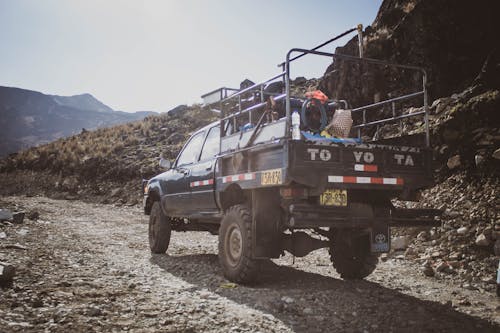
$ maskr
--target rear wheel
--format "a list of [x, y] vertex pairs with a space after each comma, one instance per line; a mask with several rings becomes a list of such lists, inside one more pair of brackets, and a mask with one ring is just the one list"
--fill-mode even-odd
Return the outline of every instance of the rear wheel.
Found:
[[259, 268], [258, 261], [252, 258], [252, 219], [250, 210], [246, 206], [240, 205], [235, 205], [228, 209], [221, 222], [219, 233], [219, 243], [218, 248], [219, 254], [219, 260], [222, 267], [224, 276], [231, 281], [239, 283], [248, 283], [254, 281], [256, 277]]
[[332, 231], [330, 253], [331, 260], [336, 271], [340, 274], [343, 279], [361, 279], [371, 274], [377, 266], [378, 260], [378, 254], [371, 253], [370, 248], [370, 241], [369, 234], [364, 234], [357, 231], [340, 229]]
[[170, 240], [171, 234], [171, 228], [170, 219], [164, 214], [158, 201], [154, 201], [150, 214], [149, 223], [149, 243], [151, 252], [156, 253], [165, 253], [168, 248]]

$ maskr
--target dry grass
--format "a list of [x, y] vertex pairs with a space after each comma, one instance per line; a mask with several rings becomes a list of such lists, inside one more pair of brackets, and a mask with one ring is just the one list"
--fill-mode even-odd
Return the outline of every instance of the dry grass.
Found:
[[[124, 124], [108, 128], [103, 128], [92, 131], [86, 131], [74, 136], [58, 140], [48, 144], [26, 150], [10, 156], [0, 162], [0, 173], [4, 175], [29, 172], [57, 176], [62, 181], [66, 179], [76, 179], [75, 185], [99, 188], [98, 184], [109, 182], [134, 182], [139, 183], [141, 178], [148, 178], [160, 171], [157, 165], [158, 159], [161, 152], [167, 158], [174, 159], [185, 140], [178, 142], [169, 142], [168, 138], [174, 133], [180, 134], [186, 139], [192, 131], [217, 119], [216, 114], [195, 105], [179, 115], [162, 114], [157, 116], [148, 116], [144, 120]], [[50, 187], [55, 184], [46, 184]]]

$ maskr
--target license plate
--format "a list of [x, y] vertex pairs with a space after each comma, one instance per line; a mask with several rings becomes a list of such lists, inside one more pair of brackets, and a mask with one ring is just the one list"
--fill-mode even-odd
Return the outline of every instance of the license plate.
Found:
[[347, 206], [347, 190], [332, 189], [328, 189], [320, 195], [320, 204], [326, 206]]
[[270, 185], [281, 184], [282, 182], [282, 170], [280, 169], [275, 169], [271, 170], [265, 171], [261, 173], [261, 185]]
[[388, 252], [390, 249], [390, 230], [386, 222], [382, 221], [375, 220], [374, 225], [371, 232], [371, 252]]

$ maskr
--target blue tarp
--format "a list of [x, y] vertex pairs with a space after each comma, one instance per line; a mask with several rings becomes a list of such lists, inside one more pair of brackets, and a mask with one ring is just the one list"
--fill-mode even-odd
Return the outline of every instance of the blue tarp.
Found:
[[321, 141], [327, 141], [337, 143], [348, 143], [357, 144], [362, 143], [361, 139], [357, 138], [338, 138], [332, 137], [330, 138], [324, 137], [318, 134], [313, 134], [309, 132], [303, 131], [301, 131], [302, 135], [308, 140], [312, 140], [316, 141], [320, 140]]

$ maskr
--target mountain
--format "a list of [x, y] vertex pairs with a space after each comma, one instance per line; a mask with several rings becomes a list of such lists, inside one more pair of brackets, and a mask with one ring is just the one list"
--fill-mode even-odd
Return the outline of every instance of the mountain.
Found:
[[65, 96], [51, 95], [54, 101], [60, 105], [67, 106], [82, 110], [90, 110], [100, 112], [113, 112], [114, 110], [109, 107], [98, 100], [90, 94], [86, 93], [78, 95], [70, 96]]
[[0, 138], [0, 157], [29, 147], [47, 143], [56, 139], [76, 134], [82, 131], [82, 127], [89, 130], [142, 119], [146, 116], [155, 113], [150, 111], [145, 111], [133, 113], [114, 111], [91, 95], [87, 94], [72, 96], [59, 96], [43, 94], [39, 92], [17, 88], [5, 87], [0, 87]]

